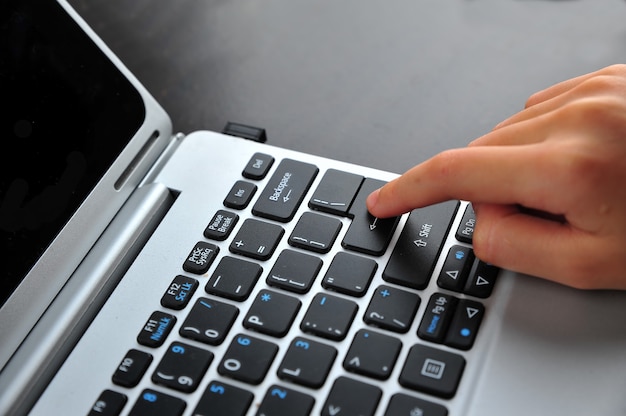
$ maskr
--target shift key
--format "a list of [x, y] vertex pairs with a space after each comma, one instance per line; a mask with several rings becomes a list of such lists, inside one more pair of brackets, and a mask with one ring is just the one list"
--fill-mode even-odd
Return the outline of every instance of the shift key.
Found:
[[370, 178], [366, 178], [358, 192], [350, 209], [348, 216], [352, 218], [352, 222], [342, 242], [342, 246], [347, 249], [367, 254], [378, 256], [382, 255], [386, 250], [399, 221], [399, 217], [394, 217], [382, 219], [375, 217], [368, 212], [365, 201], [367, 197], [370, 193], [384, 185], [386, 182]]
[[459, 201], [448, 201], [414, 210], [410, 214], [389, 261], [383, 273], [383, 279], [389, 282], [420, 290], [427, 286], [443, 244], [450, 228], [453, 217], [458, 209]]

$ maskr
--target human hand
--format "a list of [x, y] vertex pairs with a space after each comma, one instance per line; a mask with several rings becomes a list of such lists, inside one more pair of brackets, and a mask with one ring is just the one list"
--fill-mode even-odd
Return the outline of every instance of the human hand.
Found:
[[382, 218], [401, 214], [410, 210], [451, 199], [470, 200], [476, 212], [476, 225], [473, 237], [475, 255], [482, 260], [500, 267], [545, 278], [577, 288], [596, 289], [605, 288], [626, 289], [626, 65], [614, 65], [595, 72], [565, 81], [532, 95], [523, 110], [499, 124], [489, 133], [473, 141], [467, 148], [447, 150], [420, 164], [371, 194], [366, 202], [372, 215]]

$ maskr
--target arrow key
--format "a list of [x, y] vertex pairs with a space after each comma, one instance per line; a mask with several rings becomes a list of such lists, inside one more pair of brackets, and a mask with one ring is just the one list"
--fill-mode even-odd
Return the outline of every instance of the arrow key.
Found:
[[456, 245], [451, 247], [447, 255], [443, 266], [438, 278], [437, 283], [439, 287], [457, 292], [461, 292], [464, 286], [475, 258], [474, 254], [472, 249], [464, 246]]
[[461, 299], [458, 303], [455, 314], [448, 330], [444, 343], [451, 347], [466, 350], [471, 348], [475, 340], [484, 312], [484, 307], [481, 303], [466, 299]]

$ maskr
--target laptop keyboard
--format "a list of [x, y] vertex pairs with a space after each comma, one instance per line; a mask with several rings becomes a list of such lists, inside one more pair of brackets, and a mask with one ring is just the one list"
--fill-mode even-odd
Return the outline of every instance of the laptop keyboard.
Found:
[[[485, 313], [484, 300], [490, 296], [499, 270], [475, 258], [471, 246], [475, 217], [471, 206], [452, 201], [413, 211], [403, 223], [400, 217], [385, 219], [373, 218], [365, 208], [365, 197], [385, 182], [332, 168], [322, 172], [313, 164], [287, 159], [278, 162], [269, 154], [255, 153], [210, 221], [197, 230], [204, 238], [192, 247], [178, 274], [164, 287], [159, 309], [149, 315], [117, 368], [110, 369], [114, 388], [104, 388], [89, 415], [151, 415], [174, 416], [193, 409], [192, 415], [310, 415], [317, 401], [323, 400], [321, 415], [398, 415], [447, 416], [446, 400], [455, 396], [467, 363], [464, 353], [472, 348]], [[394, 370], [401, 389], [384, 400], [379, 382], [390, 379]], [[129, 401], [130, 391], [148, 377], [153, 384]], [[261, 395], [254, 388], [270, 376], [275, 380]], [[450, 230], [458, 208], [465, 207], [458, 228]], [[450, 231], [459, 243], [441, 252]], [[426, 298], [422, 291], [436, 278], [437, 289]], [[398, 336], [413, 331], [414, 342], [408, 346]], [[188, 395], [202, 386], [200, 400], [190, 401]], [[205, 382], [208, 369], [215, 368], [219, 377]], [[330, 386], [321, 400], [317, 392], [324, 386]], [[329, 261], [320, 256], [336, 249]], [[367, 299], [367, 308], [358, 307], [360, 299]], [[383, 281], [372, 284], [380, 271]], [[253, 216], [242, 213], [250, 205]], [[272, 173], [262, 190], [260, 183]], [[441, 256], [444, 264], [434, 272]], [[346, 339], [349, 349], [338, 347]], [[295, 216], [304, 204], [309, 208]], [[323, 176], [313, 189], [318, 174]], [[288, 248], [278, 249], [284, 240]]]

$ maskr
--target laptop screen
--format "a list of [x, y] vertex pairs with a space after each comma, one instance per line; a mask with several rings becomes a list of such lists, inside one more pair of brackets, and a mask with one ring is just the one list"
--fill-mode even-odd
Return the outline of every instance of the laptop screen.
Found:
[[145, 115], [145, 109], [139, 94], [124, 77], [55, 1], [27, 0], [4, 0], [0, 6], [0, 99], [3, 103], [0, 118], [3, 146], [0, 156], [0, 245], [3, 261], [0, 289], [0, 308], [62, 228], [141, 125]]

